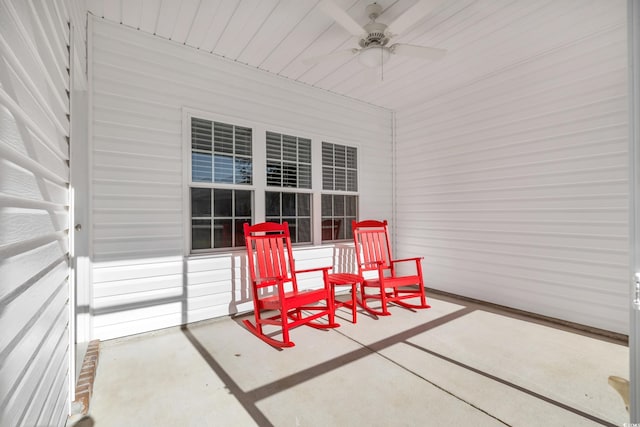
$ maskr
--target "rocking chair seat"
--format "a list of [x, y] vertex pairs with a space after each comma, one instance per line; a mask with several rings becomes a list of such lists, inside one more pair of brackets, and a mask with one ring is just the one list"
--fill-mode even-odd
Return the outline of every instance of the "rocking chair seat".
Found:
[[284, 301], [281, 301], [280, 296], [276, 294], [271, 296], [261, 298], [259, 302], [264, 309], [271, 310], [276, 310], [281, 308], [279, 307], [289, 306], [293, 307], [310, 304], [318, 301], [324, 298], [326, 293], [324, 289], [309, 289], [311, 290], [294, 291], [284, 292]]
[[[411, 285], [414, 285], [420, 282], [420, 277], [416, 275], [412, 276], [392, 277], [385, 278], [383, 282], [385, 287], [394, 288]], [[373, 278], [371, 279], [365, 279], [363, 283], [364, 287], [371, 287], [380, 288], [381, 284], [381, 280], [377, 278]]]

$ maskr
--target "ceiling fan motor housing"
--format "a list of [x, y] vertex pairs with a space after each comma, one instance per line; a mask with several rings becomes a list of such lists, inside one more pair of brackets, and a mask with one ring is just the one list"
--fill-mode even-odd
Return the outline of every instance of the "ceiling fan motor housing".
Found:
[[372, 21], [364, 26], [364, 28], [367, 33], [366, 37], [362, 38], [359, 42], [360, 47], [368, 47], [374, 45], [384, 46], [388, 43], [389, 39], [385, 32], [387, 27], [385, 24]]

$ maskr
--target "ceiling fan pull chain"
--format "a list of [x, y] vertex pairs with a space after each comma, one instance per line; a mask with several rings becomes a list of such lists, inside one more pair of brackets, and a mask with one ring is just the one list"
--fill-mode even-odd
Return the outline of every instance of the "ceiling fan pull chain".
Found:
[[384, 53], [383, 49], [380, 49], [380, 53], [381, 59], [380, 61], [381, 65], [381, 79], [380, 77], [381, 83], [384, 79], [384, 58], [383, 53]]

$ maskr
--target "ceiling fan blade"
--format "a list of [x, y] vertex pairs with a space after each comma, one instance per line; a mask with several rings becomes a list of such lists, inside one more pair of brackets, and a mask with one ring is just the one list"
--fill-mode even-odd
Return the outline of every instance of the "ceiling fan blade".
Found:
[[307, 65], [311, 65], [327, 61], [340, 59], [350, 57], [356, 54], [359, 50], [354, 48], [354, 49], [343, 50], [337, 51], [327, 54], [311, 57], [306, 58], [301, 61]]
[[331, 0], [322, 0], [319, 5], [322, 10], [344, 28], [352, 35], [359, 36], [367, 33], [362, 26], [357, 23], [353, 18]]
[[393, 54], [397, 54], [403, 56], [409, 56], [417, 58], [432, 60], [437, 60], [442, 58], [446, 55], [447, 51], [443, 49], [398, 43], [390, 46], [390, 50]]
[[401, 15], [398, 18], [388, 25], [387, 31], [393, 35], [401, 34], [433, 10], [440, 4], [442, 3], [442, 0], [419, 0], [418, 2]]

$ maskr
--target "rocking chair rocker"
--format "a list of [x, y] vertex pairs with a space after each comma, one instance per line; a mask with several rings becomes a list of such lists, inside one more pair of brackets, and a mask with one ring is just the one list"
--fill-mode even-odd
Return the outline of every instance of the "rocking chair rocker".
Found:
[[[325, 329], [340, 326], [334, 322], [334, 310], [332, 294], [328, 278], [328, 271], [332, 267], [327, 267], [295, 271], [288, 225], [285, 221], [281, 224], [266, 222], [254, 225], [244, 224], [244, 229], [253, 296], [255, 325], [248, 319], [243, 321], [249, 330], [265, 342], [275, 347], [291, 347], [295, 345], [289, 338], [289, 329], [305, 324], [315, 328]], [[297, 275], [311, 272], [321, 272], [324, 284], [322, 288], [298, 290]], [[266, 324], [278, 327], [282, 335], [282, 341], [272, 338], [273, 333], [266, 334], [263, 328]], [[321, 323], [314, 320], [326, 315], [329, 323]], [[276, 311], [276, 315], [264, 315], [268, 311]], [[268, 288], [273, 288], [270, 293]]]
[[[352, 221], [352, 226], [355, 245], [356, 257], [359, 273], [363, 278], [361, 285], [361, 304], [364, 309], [375, 315], [390, 316], [387, 305], [392, 302], [404, 307], [417, 309], [430, 308], [426, 300], [421, 263], [422, 257], [393, 260], [388, 231], [387, 221], [366, 220], [361, 222]], [[415, 265], [410, 274], [402, 275], [397, 270], [397, 266], [402, 263]], [[380, 300], [381, 310], [372, 309], [366, 302], [370, 299]], [[412, 298], [419, 298], [419, 304], [413, 304], [403, 301]], [[378, 292], [367, 294], [366, 289], [374, 289]]]

